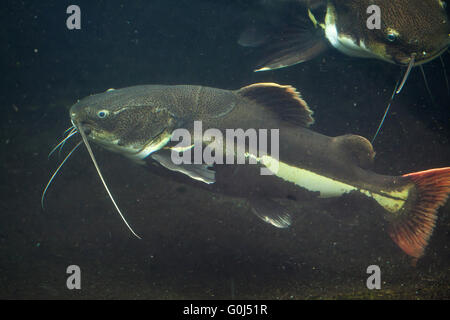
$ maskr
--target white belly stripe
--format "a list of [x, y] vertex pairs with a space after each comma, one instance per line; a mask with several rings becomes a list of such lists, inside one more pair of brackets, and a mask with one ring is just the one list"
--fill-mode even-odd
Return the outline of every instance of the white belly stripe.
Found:
[[[253, 155], [246, 154], [250, 157], [254, 158], [260, 163], [264, 165], [278, 177], [286, 181], [291, 182], [298, 186], [313, 192], [320, 192], [320, 198], [337, 197], [352, 191], [357, 191], [368, 197], [372, 198], [387, 210], [391, 212], [396, 212], [402, 208], [408, 198], [410, 187], [400, 191], [385, 191], [381, 190], [380, 194], [372, 192], [368, 190], [358, 188], [354, 186], [320, 175], [310, 171], [286, 164], [266, 155], [258, 158]], [[384, 192], [387, 196], [383, 196]]]
[[356, 187], [322, 176], [313, 172], [286, 164], [266, 155], [259, 158], [252, 155], [249, 155], [257, 160], [257, 161], [266, 166], [269, 170], [282, 179], [293, 183], [312, 192], [320, 192], [320, 197], [324, 198], [331, 197], [337, 197], [357, 189]]

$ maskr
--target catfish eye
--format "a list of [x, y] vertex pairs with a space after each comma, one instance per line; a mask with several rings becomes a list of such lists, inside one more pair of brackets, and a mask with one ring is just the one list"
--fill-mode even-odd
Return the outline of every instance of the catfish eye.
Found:
[[385, 35], [386, 39], [390, 42], [392, 42], [396, 41], [399, 37], [399, 32], [396, 30], [391, 28], [387, 28], [385, 31]]
[[97, 114], [98, 117], [102, 119], [107, 117], [109, 113], [109, 111], [107, 110], [100, 110]]
[[397, 39], [397, 35], [395, 33], [391, 32], [386, 35], [388, 36], [386, 36], [388, 41], [393, 42]]

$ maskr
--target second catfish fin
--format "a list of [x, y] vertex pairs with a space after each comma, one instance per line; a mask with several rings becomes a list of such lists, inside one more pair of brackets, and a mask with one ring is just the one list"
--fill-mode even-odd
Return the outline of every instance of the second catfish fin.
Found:
[[248, 199], [252, 208], [252, 212], [262, 220], [278, 228], [286, 228], [290, 226], [292, 222], [292, 219], [290, 214], [284, 207], [273, 200], [266, 198], [260, 197]]
[[215, 182], [215, 171], [211, 169], [207, 164], [182, 164], [178, 165], [174, 164], [171, 158], [171, 151], [163, 151], [161, 152], [156, 152], [150, 155], [151, 158], [162, 165], [164, 167], [170, 170], [182, 173], [186, 175], [195, 180], [201, 181], [207, 184], [211, 184]]
[[310, 60], [326, 50], [328, 46], [327, 40], [324, 36], [324, 32], [322, 28], [316, 27], [311, 23], [309, 23], [310, 28], [306, 28], [295, 26], [287, 27], [278, 34], [271, 36], [270, 44], [265, 47], [266, 52], [264, 57], [260, 62], [255, 72], [272, 70], [287, 67]]

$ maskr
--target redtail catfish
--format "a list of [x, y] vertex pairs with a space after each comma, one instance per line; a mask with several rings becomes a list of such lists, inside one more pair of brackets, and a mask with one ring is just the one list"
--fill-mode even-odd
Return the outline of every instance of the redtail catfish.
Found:
[[[433, 169], [397, 176], [380, 175], [370, 170], [375, 153], [370, 142], [363, 137], [352, 134], [334, 137], [326, 136], [308, 129], [313, 122], [312, 111], [292, 86], [269, 83], [256, 83], [234, 91], [199, 86], [181, 85], [177, 86], [145, 85], [113, 90], [85, 97], [70, 108], [70, 116], [74, 127], [70, 134], [80, 133], [97, 168], [89, 141], [144, 164], [157, 173], [170, 176], [186, 183], [203, 187], [211, 191], [247, 199], [254, 213], [264, 221], [281, 228], [288, 227], [295, 215], [287, 206], [283, 206], [276, 200], [289, 198], [293, 201], [309, 201], [315, 198], [339, 197], [345, 194], [358, 193], [370, 199], [368, 205], [377, 205], [384, 209], [386, 218], [389, 222], [389, 235], [404, 252], [417, 259], [422, 256], [434, 228], [438, 208], [444, 204], [450, 192], [450, 167]], [[209, 154], [219, 160], [213, 163], [203, 160], [176, 162], [187, 154], [187, 160], [192, 158], [192, 151], [199, 147], [206, 150], [214, 141], [215, 150]], [[227, 136], [231, 130], [245, 134], [240, 147], [233, 144], [234, 139], [220, 139], [220, 135]], [[180, 131], [194, 138], [195, 143], [180, 143]], [[250, 146], [255, 132], [259, 134], [257, 148]], [[234, 161], [242, 154], [246, 163], [240, 165]], [[200, 123], [204, 132], [200, 137], [196, 132]]]

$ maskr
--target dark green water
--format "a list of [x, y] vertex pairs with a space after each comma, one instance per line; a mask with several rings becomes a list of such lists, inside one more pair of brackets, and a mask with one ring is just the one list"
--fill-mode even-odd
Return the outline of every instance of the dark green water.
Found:
[[[135, 239], [124, 226], [105, 193], [86, 151], [81, 147], [67, 163], [48, 192], [45, 211], [40, 208], [40, 197], [45, 184], [63, 157], [46, 157], [70, 125], [68, 109], [79, 98], [108, 89], [141, 84], [195, 84], [230, 89], [235, 89], [254, 82], [274, 82], [296, 86], [313, 110], [316, 121], [314, 130], [333, 136], [349, 133], [372, 137], [402, 69], [379, 61], [353, 59], [331, 50], [309, 62], [286, 69], [263, 73], [251, 72], [258, 58], [258, 50], [240, 47], [236, 41], [249, 19], [256, 14], [259, 1], [110, 1], [78, 1], [82, 14], [82, 30], [70, 31], [65, 26], [69, 1], [3, 1], [1, 5], [0, 54], [1, 160], [0, 299], [82, 298], [87, 299], [331, 299], [337, 298], [444, 299], [450, 298], [450, 203], [440, 208], [437, 224], [424, 257], [413, 268], [409, 259], [391, 240], [386, 232], [387, 224], [377, 209], [365, 202], [347, 198], [313, 203], [297, 202], [292, 209], [295, 213], [292, 228], [280, 230], [262, 222], [239, 200], [188, 187], [157, 176], [119, 156], [93, 148], [105, 177], [122, 210], [143, 239]], [[450, 165], [450, 100], [441, 63], [438, 59], [424, 66], [435, 103], [430, 100], [420, 70], [414, 69], [402, 93], [396, 98], [392, 112], [374, 146], [377, 153], [374, 172], [395, 175]], [[82, 273], [82, 290], [69, 291], [66, 287], [66, 267], [73, 264], [80, 266]], [[366, 286], [366, 267], [379, 264], [382, 272], [382, 290], [369, 291]], [[450, 68], [449, 53], [444, 53], [443, 61]]]

